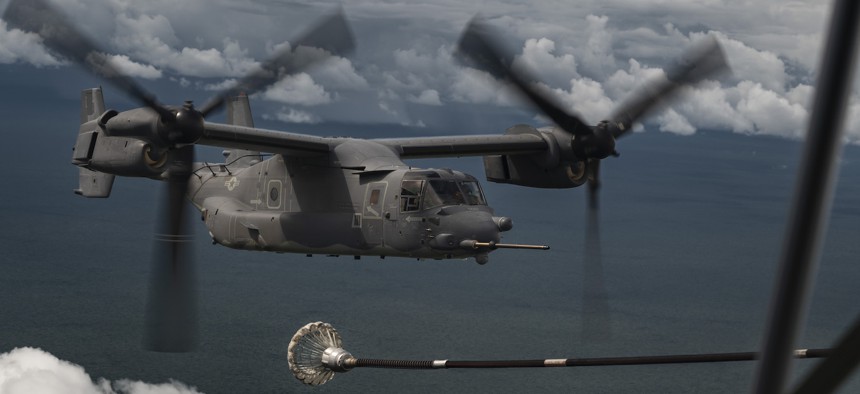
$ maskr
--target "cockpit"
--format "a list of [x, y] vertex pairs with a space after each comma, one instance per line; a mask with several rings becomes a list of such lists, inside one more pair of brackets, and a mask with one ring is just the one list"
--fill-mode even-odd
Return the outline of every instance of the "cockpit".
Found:
[[461, 172], [444, 170], [424, 170], [409, 172], [405, 174], [401, 184], [400, 202], [401, 212], [414, 212], [443, 206], [458, 205], [486, 205], [486, 201], [480, 186], [475, 178]]

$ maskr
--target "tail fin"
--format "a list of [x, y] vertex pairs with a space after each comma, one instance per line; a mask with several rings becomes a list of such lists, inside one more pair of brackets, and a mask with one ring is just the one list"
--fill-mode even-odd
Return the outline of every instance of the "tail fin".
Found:
[[80, 111], [81, 124], [83, 124], [96, 119], [105, 112], [105, 107], [101, 87], [98, 88], [86, 89], [81, 92], [81, 113]]
[[[97, 139], [100, 133], [95, 123], [99, 116], [105, 112], [105, 106], [101, 88], [84, 89], [81, 94], [81, 123], [73, 159], [74, 163], [82, 162], [90, 159]], [[79, 171], [79, 188], [74, 190], [75, 194], [91, 198], [105, 198], [109, 197], [114, 180], [114, 175], [91, 170], [80, 166]]]
[[[239, 95], [229, 98], [226, 103], [227, 114], [227, 124], [249, 127], [254, 127], [248, 96], [244, 93], [240, 93]], [[234, 149], [230, 153], [226, 158], [226, 163], [242, 167], [246, 167], [251, 165], [260, 160], [260, 152], [254, 151]]]

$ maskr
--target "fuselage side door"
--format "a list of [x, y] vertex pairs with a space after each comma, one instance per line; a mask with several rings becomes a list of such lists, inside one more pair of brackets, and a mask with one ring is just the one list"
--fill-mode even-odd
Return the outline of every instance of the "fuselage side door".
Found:
[[362, 206], [361, 227], [365, 240], [368, 245], [378, 245], [383, 243], [383, 225], [384, 205], [388, 183], [386, 182], [374, 182], [367, 185], [364, 201]]

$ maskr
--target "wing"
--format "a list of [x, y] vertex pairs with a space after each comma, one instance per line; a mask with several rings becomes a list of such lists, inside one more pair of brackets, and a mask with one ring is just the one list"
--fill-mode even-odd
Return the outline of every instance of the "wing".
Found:
[[547, 141], [538, 134], [506, 134], [504, 135], [482, 135], [410, 138], [380, 139], [372, 140], [393, 149], [402, 158], [416, 158], [449, 157], [499, 155], [519, 155], [546, 152], [549, 148]]
[[322, 154], [330, 152], [337, 143], [335, 139], [323, 137], [234, 125], [206, 122], [203, 134], [197, 142], [198, 144], [205, 145], [275, 153], [281, 153], [295, 155]]
[[[544, 131], [525, 125], [511, 127], [504, 135], [482, 135], [383, 139], [372, 139], [356, 146], [357, 152], [370, 147], [366, 143], [371, 142], [385, 148], [401, 159], [441, 157], [484, 156], [485, 172], [489, 181], [544, 188], [567, 188], [579, 186], [585, 181], [585, 165], [576, 165], [572, 152], [563, 152], [563, 146], [570, 150], [569, 139], [556, 129]], [[202, 137], [196, 142], [199, 144], [302, 156], [323, 155], [336, 152], [337, 145], [357, 140], [348, 138], [329, 138], [233, 125], [206, 122]]]
[[[547, 152], [550, 148], [547, 138], [535, 129], [530, 128], [534, 132], [519, 134], [454, 136], [377, 139], [370, 140], [389, 148], [402, 159], [415, 158], [477, 156], [498, 155], [521, 155]], [[331, 152], [335, 146], [343, 142], [343, 138], [332, 138], [234, 125], [206, 122], [203, 134], [197, 143], [203, 145], [276, 153], [313, 155]]]

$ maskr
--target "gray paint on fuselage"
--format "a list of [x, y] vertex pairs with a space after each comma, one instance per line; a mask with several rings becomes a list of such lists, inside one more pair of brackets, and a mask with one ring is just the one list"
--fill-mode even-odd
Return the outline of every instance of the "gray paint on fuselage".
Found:
[[[317, 254], [378, 255], [431, 258], [474, 256], [476, 252], [453, 246], [441, 252], [437, 244], [431, 248], [431, 242], [442, 227], [450, 228], [469, 222], [472, 229], [477, 221], [486, 226], [493, 225], [490, 219], [492, 212], [488, 206], [455, 207], [404, 213], [400, 212], [400, 181], [412, 169], [398, 159], [395, 153], [383, 145], [363, 140], [346, 139], [329, 154], [310, 158], [293, 159], [278, 154], [243, 169], [232, 166], [227, 171], [219, 165], [198, 168], [191, 184], [192, 200], [201, 211], [214, 241], [231, 248]], [[455, 171], [430, 171], [452, 179], [475, 180], [470, 176]], [[372, 209], [367, 209], [374, 189], [380, 190]], [[458, 239], [473, 238], [478, 234], [460, 234]], [[461, 211], [474, 211], [473, 217], [467, 214], [449, 215]]]
[[[326, 157], [296, 160], [277, 155], [246, 168], [224, 171], [218, 166], [212, 166], [212, 171], [202, 168], [197, 171], [196, 183], [192, 181], [193, 201], [203, 212], [208, 227], [216, 242], [234, 248], [306, 253], [321, 253], [366, 254], [377, 246], [383, 246], [382, 228], [371, 238], [363, 232], [369, 222], [362, 218], [358, 227], [353, 226], [356, 214], [363, 214], [362, 209], [367, 192], [367, 186], [384, 178], [386, 173], [363, 173], [353, 168], [342, 168], [341, 163], [358, 168], [366, 158], [379, 158], [372, 150], [362, 149], [357, 155], [356, 151], [336, 150]], [[388, 204], [395, 196], [385, 193], [380, 196], [383, 204]], [[385, 153], [393, 155], [389, 149], [380, 146]], [[271, 190], [271, 185], [277, 185], [276, 192]], [[381, 212], [377, 220], [382, 224]], [[365, 145], [361, 140], [355, 145]]]

